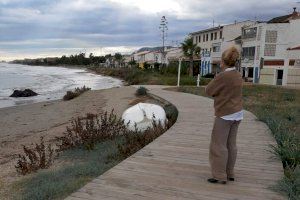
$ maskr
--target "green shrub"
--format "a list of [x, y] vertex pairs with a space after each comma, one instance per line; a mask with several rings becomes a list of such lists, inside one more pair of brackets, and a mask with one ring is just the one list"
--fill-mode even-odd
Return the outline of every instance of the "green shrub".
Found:
[[282, 194], [287, 196], [289, 200], [299, 200], [300, 198], [300, 167], [298, 167], [294, 170], [287, 170], [289, 171], [285, 173], [285, 177], [281, 180], [279, 181], [275, 187], [272, 188], [276, 191], [278, 191], [282, 193]]
[[176, 107], [172, 104], [168, 104], [164, 106], [164, 111], [165, 109], [167, 119], [173, 124], [175, 123], [178, 117], [178, 113], [179, 113]]
[[208, 83], [213, 79], [211, 78], [207, 78], [201, 77], [200, 80], [200, 85], [208, 85]]
[[141, 86], [142, 87], [139, 87], [136, 91], [136, 96], [143, 96], [147, 95], [147, 91], [148, 91], [146, 88]]
[[66, 95], [64, 95], [63, 100], [67, 101], [75, 98], [79, 96], [85, 92], [90, 90], [92, 89], [85, 86], [81, 87], [83, 88], [75, 88], [75, 90], [73, 91], [67, 91]]

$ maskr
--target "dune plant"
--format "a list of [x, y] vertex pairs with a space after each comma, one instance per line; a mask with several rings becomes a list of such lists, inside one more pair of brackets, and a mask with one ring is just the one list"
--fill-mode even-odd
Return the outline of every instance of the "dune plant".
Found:
[[63, 98], [63, 100], [67, 101], [75, 98], [79, 96], [85, 92], [91, 90], [91, 88], [84, 86], [81, 88], [75, 88], [75, 90], [73, 91], [67, 91]]
[[71, 123], [71, 127], [67, 127], [66, 130], [61, 137], [56, 137], [58, 149], [60, 151], [77, 147], [81, 146], [88, 150], [94, 150], [95, 144], [109, 139], [112, 139], [119, 135], [123, 135], [127, 130], [126, 126], [121, 118], [118, 118], [114, 112], [114, 109], [110, 113], [106, 112], [100, 116], [91, 114], [87, 114], [86, 118], [79, 118], [73, 119]]
[[152, 127], [147, 128], [145, 131], [141, 131], [136, 128], [135, 127], [135, 131], [128, 131], [128, 132], [124, 134], [124, 140], [123, 144], [119, 144], [118, 147], [120, 155], [125, 158], [131, 155], [139, 150], [151, 142], [162, 134], [171, 126], [170, 123], [166, 122], [164, 126], [160, 121], [156, 123], [155, 118], [152, 123]]
[[34, 147], [28, 147], [24, 145], [23, 148], [24, 153], [18, 155], [18, 159], [17, 164], [15, 167], [18, 173], [24, 175], [37, 171], [39, 169], [45, 169], [49, 167], [52, 163], [55, 156], [55, 152], [51, 144], [45, 145], [43, 136], [42, 138], [41, 136], [39, 143], [36, 143]]

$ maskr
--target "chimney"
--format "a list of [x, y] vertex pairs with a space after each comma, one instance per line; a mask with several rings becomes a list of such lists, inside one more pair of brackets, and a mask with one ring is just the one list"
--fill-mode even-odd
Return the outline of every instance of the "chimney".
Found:
[[292, 19], [295, 19], [299, 17], [300, 16], [296, 9], [298, 8], [295, 7], [293, 8]]

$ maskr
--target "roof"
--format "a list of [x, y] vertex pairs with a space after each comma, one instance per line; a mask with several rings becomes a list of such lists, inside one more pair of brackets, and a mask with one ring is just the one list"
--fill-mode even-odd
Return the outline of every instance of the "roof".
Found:
[[134, 55], [143, 55], [149, 53], [151, 51], [141, 51], [143, 52], [139, 52]]
[[197, 35], [197, 34], [209, 32], [219, 30], [223, 28], [223, 26], [217, 26], [219, 27], [215, 27], [203, 30], [190, 33], [190, 35]]
[[268, 21], [267, 23], [289, 23], [289, 22], [291, 19], [295, 19], [300, 17], [300, 13], [296, 11], [296, 10], [294, 7], [294, 12], [291, 14], [282, 16], [276, 17]]
[[276, 17], [268, 21], [267, 23], [288, 23], [290, 18], [291, 18], [292, 14], [288, 14], [290, 15], [287, 15]]
[[286, 50], [300, 50], [300, 46], [296, 46], [298, 47], [289, 48]]

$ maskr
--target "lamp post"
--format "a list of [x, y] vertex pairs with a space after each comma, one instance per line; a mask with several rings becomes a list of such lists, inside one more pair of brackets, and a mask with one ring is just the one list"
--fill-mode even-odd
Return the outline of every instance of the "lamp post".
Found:
[[180, 80], [181, 68], [182, 62], [182, 58], [179, 58], [178, 72], [178, 76], [177, 87], [181, 86], [180, 85]]

